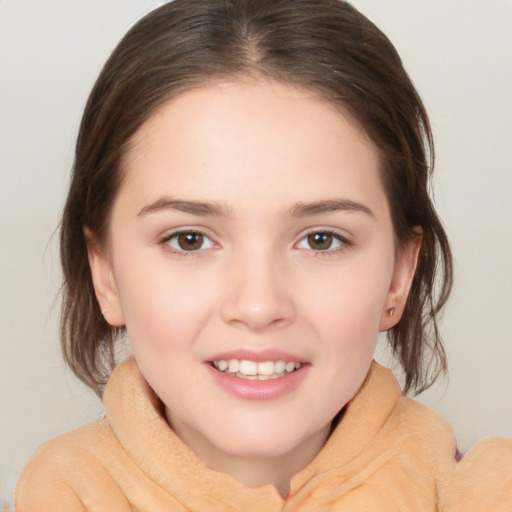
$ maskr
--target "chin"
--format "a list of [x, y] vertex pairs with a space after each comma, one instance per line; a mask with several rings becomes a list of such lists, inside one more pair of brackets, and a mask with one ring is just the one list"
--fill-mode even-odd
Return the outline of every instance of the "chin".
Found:
[[[267, 458], [282, 457], [296, 451], [311, 441], [317, 445], [312, 439], [317, 435], [324, 439], [329, 426], [300, 432], [296, 423], [292, 425], [287, 425], [276, 419], [270, 425], [263, 422], [244, 426], [239, 424], [235, 427], [232, 423], [227, 435], [225, 430], [222, 436], [213, 441], [217, 448], [233, 457], [250, 458]], [[280, 426], [276, 429], [276, 423]]]

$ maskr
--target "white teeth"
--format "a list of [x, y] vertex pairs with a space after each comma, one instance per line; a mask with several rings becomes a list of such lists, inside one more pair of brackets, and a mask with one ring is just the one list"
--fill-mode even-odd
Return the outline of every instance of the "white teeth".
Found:
[[240, 363], [239, 368], [239, 372], [247, 376], [254, 376], [258, 374], [258, 363], [254, 362], [255, 361], [241, 360]]
[[295, 368], [295, 363], [293, 362], [287, 362], [285, 366], [285, 370], [288, 372], [292, 372]]
[[274, 369], [275, 373], [282, 373], [285, 371], [286, 363], [287, 362], [283, 361], [279, 360], [274, 363]]
[[235, 359], [231, 359], [228, 363], [228, 369], [230, 373], [236, 373], [239, 371], [240, 367], [240, 361]]
[[217, 369], [223, 372], [224, 371], [228, 368], [228, 362], [224, 360], [219, 360], [216, 365]]
[[274, 364], [271, 360], [266, 362], [262, 362], [258, 363], [258, 369], [257, 373], [261, 376], [269, 376], [275, 373], [281, 373], [275, 371]]
[[286, 373], [290, 373], [302, 367], [300, 362], [286, 362], [281, 360], [277, 361], [271, 361], [257, 362], [249, 360], [244, 360], [230, 359], [229, 361], [223, 360], [215, 361], [213, 364], [216, 369], [222, 372], [235, 375], [240, 378], [267, 380], [277, 378], [282, 376]]

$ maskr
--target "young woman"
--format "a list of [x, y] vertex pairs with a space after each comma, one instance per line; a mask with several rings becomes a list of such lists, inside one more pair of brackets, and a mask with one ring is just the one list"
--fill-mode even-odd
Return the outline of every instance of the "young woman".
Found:
[[[433, 139], [425, 109], [388, 38], [346, 2], [326, 0], [176, 0], [152, 12], [131, 29], [109, 59], [90, 96], [81, 125], [72, 180], [62, 221], [61, 254], [65, 279], [62, 324], [63, 353], [74, 372], [104, 398], [106, 417], [43, 445], [21, 475], [16, 496], [18, 510], [264, 510], [273, 511], [416, 510], [510, 510], [512, 503], [512, 441], [493, 439], [478, 444], [458, 463], [452, 431], [437, 415], [402, 394], [426, 388], [446, 366], [435, 319], [451, 291], [452, 265], [448, 241], [428, 194]], [[402, 391], [391, 373], [372, 360], [379, 332], [385, 331], [407, 378]], [[115, 345], [126, 334], [134, 355], [115, 367]]]

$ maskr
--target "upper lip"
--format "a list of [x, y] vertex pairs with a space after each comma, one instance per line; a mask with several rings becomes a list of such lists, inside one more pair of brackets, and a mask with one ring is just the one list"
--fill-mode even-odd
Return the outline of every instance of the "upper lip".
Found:
[[208, 362], [213, 362], [217, 361], [234, 359], [239, 360], [246, 360], [258, 362], [274, 361], [297, 362], [305, 362], [303, 358], [295, 354], [276, 349], [270, 349], [259, 351], [241, 349], [237, 350], [227, 351], [215, 355], [211, 358], [207, 359]]

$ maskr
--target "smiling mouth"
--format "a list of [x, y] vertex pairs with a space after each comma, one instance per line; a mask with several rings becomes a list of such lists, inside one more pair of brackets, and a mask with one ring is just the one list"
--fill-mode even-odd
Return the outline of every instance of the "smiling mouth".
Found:
[[210, 362], [211, 366], [220, 372], [242, 379], [253, 380], [270, 380], [280, 378], [295, 372], [302, 367], [301, 362], [288, 361], [290, 362], [280, 360], [276, 361], [271, 361], [259, 362], [247, 360], [229, 359], [231, 360], [220, 360]]

